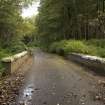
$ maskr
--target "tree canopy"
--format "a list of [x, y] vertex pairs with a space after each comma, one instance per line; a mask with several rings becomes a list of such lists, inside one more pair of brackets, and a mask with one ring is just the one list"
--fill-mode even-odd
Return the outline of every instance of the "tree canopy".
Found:
[[38, 37], [41, 43], [50, 43], [56, 41], [58, 41], [64, 39], [85, 39], [87, 40], [93, 38], [101, 38], [105, 37], [104, 29], [104, 12], [105, 6], [104, 8], [105, 3], [104, 0], [41, 0], [40, 4], [39, 13], [36, 20], [37, 21], [37, 25]]
[[23, 34], [22, 30], [23, 32], [24, 25], [24, 21], [21, 16], [22, 8], [25, 7], [30, 3], [32, 3], [33, 0], [0, 0], [0, 40], [1, 44], [0, 42], [1, 45], [6, 45], [6, 47], [9, 43], [10, 45], [10, 43], [13, 38], [17, 38], [17, 37], [22, 35]]

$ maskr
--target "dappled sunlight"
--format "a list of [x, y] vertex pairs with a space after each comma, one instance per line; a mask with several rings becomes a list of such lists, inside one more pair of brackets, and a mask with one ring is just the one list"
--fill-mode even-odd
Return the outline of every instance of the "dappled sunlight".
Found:
[[23, 7], [22, 13], [22, 17], [25, 18], [32, 18], [30, 17], [34, 16], [38, 14], [38, 8], [40, 4], [40, 2], [33, 2], [32, 5], [28, 6], [30, 7], [24, 8]]

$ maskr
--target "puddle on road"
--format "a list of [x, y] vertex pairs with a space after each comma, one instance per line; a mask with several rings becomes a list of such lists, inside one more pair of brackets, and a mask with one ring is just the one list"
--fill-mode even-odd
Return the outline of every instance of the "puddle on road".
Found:
[[24, 92], [20, 94], [22, 94], [19, 100], [19, 105], [30, 105], [32, 100], [32, 96], [34, 92], [34, 87], [31, 85], [26, 86], [28, 87], [24, 87], [26, 88], [22, 91]]

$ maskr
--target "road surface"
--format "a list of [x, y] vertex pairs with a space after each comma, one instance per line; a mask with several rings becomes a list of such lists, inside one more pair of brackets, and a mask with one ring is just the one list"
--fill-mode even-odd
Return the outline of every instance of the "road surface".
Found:
[[104, 105], [104, 104], [98, 101], [94, 100], [94, 95], [97, 90], [96, 87], [96, 83], [99, 78], [90, 73], [86, 71], [86, 68], [80, 66], [70, 61], [66, 60], [59, 56], [45, 53], [38, 51], [40, 52], [35, 53], [33, 66], [32, 67], [27, 73], [25, 77], [25, 82], [23, 86], [20, 90], [20, 93], [18, 98], [17, 99], [17, 105]]

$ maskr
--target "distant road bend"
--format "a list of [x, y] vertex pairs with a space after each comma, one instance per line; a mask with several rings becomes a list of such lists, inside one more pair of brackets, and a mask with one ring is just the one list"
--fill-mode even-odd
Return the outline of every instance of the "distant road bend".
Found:
[[86, 72], [85, 68], [78, 65], [70, 61], [68, 61], [59, 56], [45, 53], [39, 51], [35, 53], [33, 66], [32, 67], [28, 72], [25, 77], [25, 81], [24, 85], [20, 91], [20, 94], [18, 99], [17, 100], [17, 105], [104, 105], [104, 104], [98, 101], [96, 101], [93, 99], [93, 95], [96, 91], [96, 81], [100, 78], [97, 76], [95, 76], [88, 72]]

